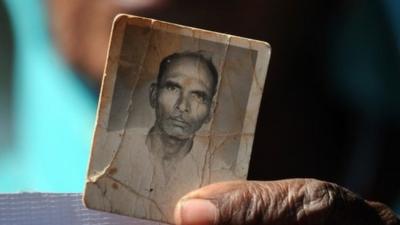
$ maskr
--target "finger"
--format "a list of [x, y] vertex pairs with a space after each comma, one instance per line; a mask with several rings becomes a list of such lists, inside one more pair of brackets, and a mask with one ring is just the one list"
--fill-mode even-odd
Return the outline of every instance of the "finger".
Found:
[[374, 202], [368, 201], [367, 202], [371, 207], [375, 209], [376, 213], [378, 214], [382, 221], [385, 221], [387, 225], [395, 225], [400, 224], [400, 220], [398, 216], [387, 206], [384, 204], [378, 202]]
[[185, 196], [178, 202], [175, 212], [176, 225], [213, 225], [217, 224], [248, 225], [256, 224], [260, 225], [291, 224], [361, 224], [365, 225], [372, 224], [387, 224], [379, 215], [375, 209], [362, 199], [353, 193], [337, 185], [331, 183], [310, 179], [291, 179], [285, 180], [267, 182], [245, 181], [225, 182], [210, 185], [190, 193]]

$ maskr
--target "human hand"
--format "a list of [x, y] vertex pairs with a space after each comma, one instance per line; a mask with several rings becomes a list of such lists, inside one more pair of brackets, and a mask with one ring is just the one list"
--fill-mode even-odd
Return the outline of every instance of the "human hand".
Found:
[[379, 203], [366, 201], [348, 190], [335, 184], [313, 179], [289, 179], [283, 180], [263, 182], [259, 181], [240, 181], [224, 182], [210, 185], [191, 192], [181, 198], [175, 209], [175, 219], [176, 225], [215, 225], [219, 224], [234, 225], [270, 225], [283, 224], [287, 225], [294, 224], [325, 224], [334, 225], [338, 224], [389, 225], [400, 225], [400, 220], [392, 210], [383, 204]]

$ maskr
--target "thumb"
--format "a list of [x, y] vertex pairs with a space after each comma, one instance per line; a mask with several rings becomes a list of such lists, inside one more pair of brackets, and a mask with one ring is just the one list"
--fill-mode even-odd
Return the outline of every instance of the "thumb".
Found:
[[[290, 179], [284, 180], [266, 182], [246, 181], [240, 181], [224, 182], [210, 185], [194, 191], [184, 196], [178, 203], [175, 209], [175, 221], [177, 225], [212, 225], [223, 224], [237, 225], [302, 224], [361, 224], [365, 225], [372, 224], [399, 224], [397, 223], [386, 223], [379, 215], [376, 210], [365, 201], [346, 189], [331, 183], [310, 179]], [[392, 222], [397, 220], [392, 218]]]

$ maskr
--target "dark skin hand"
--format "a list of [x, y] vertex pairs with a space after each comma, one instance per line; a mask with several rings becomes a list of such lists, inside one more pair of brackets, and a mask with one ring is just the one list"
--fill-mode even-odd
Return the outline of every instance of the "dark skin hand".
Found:
[[350, 191], [335, 184], [313, 179], [290, 179], [267, 182], [255, 181], [242, 181], [224, 182], [210, 185], [194, 191], [184, 196], [178, 203], [175, 210], [175, 221], [177, 225], [215, 225], [219, 224], [240, 225], [289, 225], [293, 224], [310, 225], [316, 224], [323, 225], [354, 225], [358, 224], [367, 225], [399, 225], [400, 221], [394, 212], [384, 204], [366, 201]]

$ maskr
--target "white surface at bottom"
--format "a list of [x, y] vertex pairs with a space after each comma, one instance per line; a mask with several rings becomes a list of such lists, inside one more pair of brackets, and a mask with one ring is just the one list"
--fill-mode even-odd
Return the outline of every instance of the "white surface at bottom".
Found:
[[83, 195], [74, 193], [50, 193], [20, 193], [18, 194], [0, 194], [0, 225], [157, 225], [161, 223], [157, 223], [108, 213], [91, 210], [84, 207], [81, 199]]

